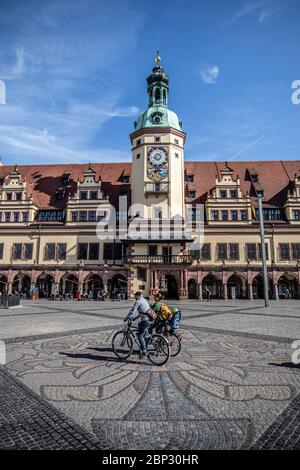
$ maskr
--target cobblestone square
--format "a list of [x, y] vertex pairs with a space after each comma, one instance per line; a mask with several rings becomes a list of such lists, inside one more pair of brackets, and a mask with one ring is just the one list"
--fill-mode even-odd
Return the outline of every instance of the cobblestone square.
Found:
[[135, 353], [125, 362], [118, 361], [111, 349], [112, 333], [122, 326], [122, 321], [132, 302], [75, 302], [27, 301], [18, 309], [0, 310], [1, 338], [6, 343], [7, 363], [0, 370], [0, 447], [23, 449], [155, 449], [244, 449], [255, 448], [300, 449], [300, 368], [292, 363], [292, 343], [300, 337], [299, 301], [272, 302], [269, 308], [263, 308], [263, 301], [214, 301], [210, 302], [182, 301], [177, 303], [183, 312], [182, 325], [183, 348], [180, 354], [161, 367], [154, 367], [146, 360], [139, 360]]

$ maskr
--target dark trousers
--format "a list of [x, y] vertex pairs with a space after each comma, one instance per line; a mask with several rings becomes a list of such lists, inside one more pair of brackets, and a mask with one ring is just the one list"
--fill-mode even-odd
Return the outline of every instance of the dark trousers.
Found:
[[151, 327], [154, 323], [154, 321], [150, 320], [142, 320], [138, 325], [138, 334], [137, 334], [140, 344], [142, 352], [146, 352], [146, 346], [145, 339], [145, 335], [149, 327]]

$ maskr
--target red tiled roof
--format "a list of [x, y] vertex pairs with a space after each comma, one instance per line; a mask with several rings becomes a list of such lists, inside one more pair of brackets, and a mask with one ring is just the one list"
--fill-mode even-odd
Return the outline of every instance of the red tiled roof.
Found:
[[[28, 184], [28, 195], [33, 194], [33, 202], [41, 209], [61, 208], [65, 207], [66, 201], [68, 194], [73, 194], [76, 190], [78, 179], [83, 180], [83, 172], [89, 169], [89, 164], [78, 164], [66, 165], [57, 164], [53, 165], [40, 165], [18, 166], [18, 170]], [[122, 174], [131, 175], [131, 163], [96, 163], [91, 165], [96, 172], [96, 179], [101, 178], [101, 185], [104, 196], [108, 195], [112, 204], [116, 204], [118, 200], [119, 192], [125, 189], [130, 189], [130, 185], [122, 182]], [[5, 178], [14, 168], [14, 166], [0, 166], [0, 178]], [[69, 180], [69, 184], [65, 186], [62, 183], [62, 176], [67, 173], [70, 173]], [[56, 200], [56, 192], [66, 191], [65, 197], [61, 200]]]
[[[61, 208], [65, 206], [67, 194], [75, 192], [77, 180], [83, 178], [83, 172], [89, 168], [88, 164], [57, 164], [53, 165], [40, 165], [18, 166], [18, 170], [28, 183], [28, 194], [33, 194], [34, 203], [41, 209]], [[230, 162], [234, 177], [239, 176], [243, 193], [249, 192], [250, 196], [256, 198], [247, 169], [254, 169], [258, 172], [259, 181], [265, 192], [265, 204], [274, 207], [282, 206], [287, 196], [287, 190], [291, 189], [295, 174], [300, 175], [300, 160], [295, 161], [258, 161]], [[122, 183], [122, 175], [131, 175], [131, 163], [124, 163], [95, 163], [91, 165], [96, 172], [97, 178], [101, 179], [102, 190], [105, 196], [109, 196], [111, 202], [116, 205], [120, 191], [130, 189], [130, 184]], [[220, 178], [220, 172], [225, 166], [225, 162], [187, 162], [185, 164], [186, 173], [194, 175], [194, 184], [197, 198], [195, 202], [204, 202], [207, 194], [215, 185], [216, 174]], [[15, 166], [0, 166], [0, 178], [4, 178], [13, 170]], [[69, 186], [62, 186], [62, 174], [70, 173]], [[66, 197], [61, 200], [56, 200], [56, 193], [61, 190], [66, 190]]]
[[[295, 174], [300, 175], [300, 160], [280, 161], [257, 161], [229, 162], [230, 167], [233, 171], [233, 178], [239, 176], [241, 184], [241, 190], [245, 196], [247, 191], [252, 198], [256, 201], [254, 190], [247, 170], [255, 168], [259, 178], [259, 182], [264, 189], [264, 205], [276, 207], [282, 206], [286, 199], [288, 189], [291, 189]], [[186, 162], [185, 167], [188, 174], [193, 173], [197, 194], [197, 198], [203, 202], [206, 198], [207, 192], [211, 190], [215, 185], [216, 174], [220, 178], [220, 172], [225, 166], [225, 162]]]

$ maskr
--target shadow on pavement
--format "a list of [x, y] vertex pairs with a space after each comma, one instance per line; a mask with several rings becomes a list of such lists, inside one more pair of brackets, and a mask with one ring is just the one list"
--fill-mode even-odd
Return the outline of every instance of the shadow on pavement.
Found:
[[[127, 360], [122, 360], [118, 358], [113, 356], [101, 355], [85, 353], [73, 353], [61, 352], [58, 354], [73, 358], [87, 359], [94, 360], [112, 362], [120, 362], [132, 364], [141, 364], [141, 362], [139, 361]], [[103, 352], [111, 352], [111, 349], [105, 348], [101, 349], [96, 348], [93, 350]], [[88, 349], [92, 349], [94, 348], [90, 348]]]
[[293, 368], [300, 369], [300, 364], [295, 364], [291, 362], [287, 362], [283, 363], [269, 363], [269, 365], [274, 366], [290, 368]]

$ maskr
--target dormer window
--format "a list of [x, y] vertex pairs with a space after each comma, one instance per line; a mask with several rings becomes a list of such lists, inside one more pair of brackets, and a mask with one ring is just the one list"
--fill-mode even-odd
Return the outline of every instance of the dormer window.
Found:
[[84, 222], [87, 221], [87, 212], [85, 211], [80, 211], [79, 214], [79, 220], [80, 222]]
[[64, 198], [64, 194], [63, 192], [60, 192], [56, 193], [56, 200], [58, 201], [63, 199]]
[[247, 212], [246, 210], [242, 210], [240, 211], [241, 219], [242, 220], [244, 221], [247, 220]]
[[237, 191], [235, 190], [231, 190], [230, 195], [231, 193], [231, 198], [237, 198]]
[[225, 190], [220, 190], [220, 197], [223, 198], [227, 198], [227, 191]]
[[187, 182], [194, 182], [194, 175], [187, 175]]
[[258, 182], [258, 173], [256, 169], [254, 168], [247, 168], [250, 178], [252, 183], [254, 183]]
[[73, 222], [77, 222], [78, 218], [78, 212], [74, 211], [72, 212], [71, 213], [71, 221]]
[[89, 220], [89, 221], [94, 222], [96, 221], [96, 211], [89, 211], [89, 216], [88, 214]]
[[211, 212], [211, 220], [216, 221], [219, 219], [219, 212], [215, 210], [214, 210], [212, 211]]
[[87, 200], [87, 192], [85, 191], [80, 191], [79, 196], [80, 200]]
[[188, 198], [193, 199], [196, 197], [196, 192], [194, 191], [189, 191], [188, 194]]
[[300, 219], [300, 210], [293, 210], [293, 220], [295, 221], [299, 221]]
[[69, 179], [70, 175], [68, 174], [66, 174], [62, 176], [62, 185], [68, 185], [69, 183]]
[[156, 125], [162, 124], [161, 123], [161, 113], [156, 112], [151, 115], [152, 123]]
[[22, 193], [21, 192], [17, 192], [15, 193], [16, 201], [21, 201], [22, 197]]
[[122, 178], [122, 182], [128, 184], [129, 182], [129, 175], [123, 175]]
[[96, 191], [91, 191], [90, 194], [90, 199], [93, 200], [97, 200], [98, 198], [98, 192]]
[[226, 210], [222, 210], [221, 212], [221, 216], [223, 221], [227, 221], [228, 219], [228, 211]]
[[236, 221], [238, 220], [238, 211], [236, 210], [232, 210], [231, 213], [231, 220]]
[[7, 201], [12, 201], [12, 193], [7, 193]]

